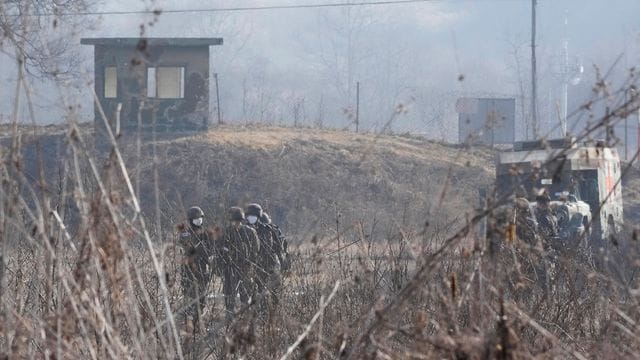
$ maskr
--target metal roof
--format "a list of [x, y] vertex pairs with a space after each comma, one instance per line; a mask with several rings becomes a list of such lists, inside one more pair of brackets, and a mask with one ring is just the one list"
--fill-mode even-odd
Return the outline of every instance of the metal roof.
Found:
[[146, 42], [145, 46], [179, 46], [177, 47], [186, 46], [202, 46], [223, 45], [223, 38], [175, 38], [82, 38], [80, 43], [84, 45], [104, 45], [111, 46], [136, 47]]
[[505, 172], [509, 170], [507, 165], [539, 162], [541, 165], [551, 159], [558, 159], [562, 156], [571, 163], [572, 168], [597, 168], [601, 161], [618, 161], [619, 157], [616, 148], [581, 147], [567, 149], [554, 149], [544, 150], [522, 151], [502, 152], [498, 154], [497, 163], [497, 168], [502, 168]]

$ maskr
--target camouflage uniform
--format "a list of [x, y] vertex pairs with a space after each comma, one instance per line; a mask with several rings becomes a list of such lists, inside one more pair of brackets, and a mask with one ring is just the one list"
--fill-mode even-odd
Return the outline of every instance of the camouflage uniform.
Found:
[[515, 200], [516, 208], [516, 234], [518, 238], [530, 245], [535, 246], [537, 243], [537, 239], [538, 225], [534, 211], [531, 205], [527, 199], [523, 197], [520, 197]]
[[231, 222], [224, 230], [224, 235], [218, 240], [217, 248], [220, 255], [220, 272], [223, 278], [223, 290], [225, 297], [225, 305], [228, 312], [228, 317], [233, 317], [235, 309], [235, 299], [238, 292], [242, 303], [247, 304], [255, 292], [255, 287], [253, 279], [255, 275], [255, 268], [260, 246], [256, 231], [242, 223], [244, 216], [242, 208], [232, 207], [229, 211], [229, 221]]
[[210, 269], [211, 269], [210, 260], [213, 256], [214, 249], [212, 240], [206, 232], [201, 228], [201, 221], [199, 226], [193, 223], [194, 220], [203, 218], [204, 215], [201, 209], [197, 207], [192, 207], [188, 212], [189, 224], [185, 230], [180, 233], [178, 243], [182, 250], [183, 256], [181, 267], [181, 283], [185, 299], [188, 303], [186, 310], [187, 313], [193, 316], [194, 323], [197, 323], [206, 303], [206, 290], [212, 275]]
[[248, 220], [251, 216], [255, 216], [255, 222], [249, 221], [249, 225], [256, 231], [260, 242], [260, 251], [258, 255], [256, 280], [258, 293], [262, 295], [267, 300], [276, 305], [278, 301], [278, 293], [282, 281], [280, 276], [281, 264], [280, 260], [282, 252], [282, 248], [279, 240], [280, 240], [273, 227], [269, 224], [262, 222], [263, 212], [259, 204], [249, 204], [245, 213]]
[[548, 242], [553, 241], [558, 239], [559, 233], [559, 229], [558, 222], [556, 216], [552, 212], [549, 206], [550, 199], [549, 199], [548, 195], [542, 195], [537, 197], [536, 218], [538, 223], [538, 227], [541, 237]]
[[271, 230], [273, 234], [274, 238], [277, 242], [277, 246], [278, 250], [277, 255], [280, 263], [280, 267], [281, 271], [289, 271], [291, 264], [291, 260], [288, 253], [288, 245], [287, 241], [280, 228], [276, 224], [272, 223], [271, 219], [267, 213], [263, 211], [263, 215], [261, 221], [268, 226]]
[[277, 249], [276, 253], [280, 267], [276, 277], [272, 277], [272, 282], [268, 285], [271, 290], [272, 295], [272, 301], [276, 306], [278, 303], [280, 294], [283, 283], [282, 281], [283, 275], [287, 274], [290, 270], [291, 264], [291, 259], [288, 253], [288, 244], [283, 234], [278, 226], [272, 223], [268, 215], [266, 214], [264, 222], [269, 228], [273, 234], [273, 238], [276, 242], [275, 248]]

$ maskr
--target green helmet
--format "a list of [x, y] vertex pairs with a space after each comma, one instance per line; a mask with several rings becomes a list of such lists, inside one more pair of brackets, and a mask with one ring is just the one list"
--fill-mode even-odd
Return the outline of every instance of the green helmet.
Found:
[[241, 207], [231, 207], [228, 211], [228, 220], [233, 221], [240, 221], [244, 220], [244, 213]]
[[197, 206], [192, 206], [194, 207], [189, 208], [187, 212], [188, 221], [189, 220], [191, 220], [199, 218], [204, 217], [204, 213], [201, 208]]

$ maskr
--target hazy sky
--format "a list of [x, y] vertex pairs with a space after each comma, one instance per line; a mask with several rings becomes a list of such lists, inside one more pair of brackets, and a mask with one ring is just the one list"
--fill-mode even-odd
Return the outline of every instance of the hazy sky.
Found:
[[[380, 128], [398, 102], [410, 104], [410, 113], [394, 122], [394, 130], [435, 133], [428, 127], [436, 126], [436, 137], [451, 138], [450, 123], [456, 119], [453, 105], [458, 96], [527, 96], [530, 85], [529, 71], [531, 2], [526, 0], [503, 0], [442, 1], [407, 4], [314, 9], [207, 12], [161, 14], [154, 26], [145, 28], [145, 36], [182, 36], [225, 37], [225, 45], [213, 50], [212, 67], [220, 74], [223, 112], [229, 121], [255, 120], [260, 110], [265, 121], [291, 123], [293, 104], [303, 104], [305, 121], [309, 123], [322, 116], [329, 125], [346, 126], [347, 122], [341, 110], [354, 104], [354, 82], [361, 81], [363, 122], [370, 129]], [[588, 95], [595, 76], [593, 64], [607, 70], [620, 57], [613, 79], [624, 74], [623, 69], [639, 63], [640, 1], [608, 0], [538, 0], [538, 46], [541, 108], [549, 123], [560, 95], [559, 82], [563, 38], [568, 37], [571, 63], [585, 66], [581, 84], [570, 89], [569, 111], [575, 109]], [[104, 1], [97, 10], [193, 9], [346, 2], [346, 0], [289, 0], [175, 1]], [[79, 37], [132, 37], [140, 35], [140, 25], [153, 19], [152, 15], [104, 15], [85, 18], [94, 29], [80, 31]], [[86, 73], [80, 91], [92, 75], [92, 48], [88, 45], [81, 50], [87, 61], [82, 70]], [[12, 63], [2, 60], [1, 71], [3, 83], [9, 83], [13, 75]], [[520, 81], [525, 82], [525, 94], [519, 93], [515, 49], [520, 63]], [[8, 96], [2, 95], [2, 113], [6, 119]], [[39, 111], [52, 114], [47, 107], [56, 101], [44, 102]], [[253, 103], [241, 109], [243, 99]], [[438, 112], [436, 120], [425, 118]], [[49, 116], [44, 122], [60, 120]], [[445, 109], [437, 109], [437, 104], [446, 104]], [[87, 99], [81, 97], [78, 101], [86, 104]], [[567, 13], [568, 26], [563, 25]], [[457, 81], [461, 73], [465, 80]]]

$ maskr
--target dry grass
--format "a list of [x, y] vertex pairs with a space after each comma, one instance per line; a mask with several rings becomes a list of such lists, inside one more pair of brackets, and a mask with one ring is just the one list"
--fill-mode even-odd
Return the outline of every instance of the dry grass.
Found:
[[[422, 139], [385, 134], [381, 135], [370, 134], [358, 134], [346, 131], [337, 130], [264, 126], [223, 126], [214, 128], [205, 134], [180, 140], [191, 144], [201, 142], [209, 144], [225, 144], [232, 147], [244, 147], [258, 151], [286, 151], [290, 147], [296, 147], [304, 151], [316, 148], [332, 148], [343, 152], [353, 161], [362, 161], [363, 154], [386, 152], [394, 156], [432, 163], [441, 162], [446, 165], [457, 166], [464, 166], [468, 162], [472, 162], [477, 165], [484, 166], [487, 172], [493, 173], [493, 159], [489, 158], [490, 151], [475, 151], [471, 153], [452, 151], [450, 147]], [[487, 162], [478, 161], [479, 157], [484, 158]]]

